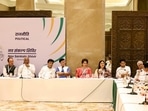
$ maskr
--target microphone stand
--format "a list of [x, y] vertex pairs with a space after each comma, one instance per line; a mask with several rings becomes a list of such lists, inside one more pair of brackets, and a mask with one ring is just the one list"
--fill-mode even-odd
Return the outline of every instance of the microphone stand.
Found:
[[21, 76], [18, 78], [23, 79], [22, 73], [24, 68], [24, 63], [21, 70]]
[[133, 84], [132, 91], [129, 93], [127, 94], [136, 95], [138, 94], [135, 92], [134, 91], [134, 85], [136, 84]]
[[127, 83], [129, 84], [124, 88], [131, 88], [133, 87], [129, 86], [130, 83], [131, 85], [131, 80]]
[[22, 73], [20, 79], [23, 79]]
[[136, 95], [138, 94], [135, 92], [134, 93], [134, 88], [131, 89], [133, 90], [129, 93], [127, 94]]
[[[148, 105], [148, 104], [147, 97], [146, 99], [148, 89], [146, 88], [145, 89], [145, 100], [140, 104], [147, 105]], [[148, 84], [144, 85], [147, 87], [148, 85]]]
[[147, 105], [148, 105], [148, 101], [146, 99], [146, 93], [145, 95], [145, 100], [140, 104]]

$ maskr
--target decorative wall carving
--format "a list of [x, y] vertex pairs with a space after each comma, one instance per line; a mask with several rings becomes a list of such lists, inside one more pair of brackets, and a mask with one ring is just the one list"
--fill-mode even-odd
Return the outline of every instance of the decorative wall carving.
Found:
[[133, 20], [133, 30], [145, 30], [146, 26], [146, 18], [144, 17], [143, 19], [140, 15], [140, 17], [134, 17]]
[[132, 36], [130, 31], [120, 30], [119, 31], [117, 41], [121, 43], [117, 45], [119, 45], [119, 47], [117, 48], [122, 49], [127, 49], [128, 47], [128, 50], [131, 46], [131, 41], [130, 43], [131, 39], [131, 35]]
[[146, 32], [143, 30], [139, 30], [141, 31], [133, 31], [132, 38], [132, 42], [133, 40], [132, 44], [132, 48], [143, 49], [143, 51], [145, 47], [143, 46], [145, 46], [145, 42]]
[[122, 16], [123, 17], [119, 17], [117, 23], [118, 23], [117, 27], [118, 25], [119, 30], [128, 30], [132, 29], [132, 19], [131, 21], [130, 17], [126, 17]]

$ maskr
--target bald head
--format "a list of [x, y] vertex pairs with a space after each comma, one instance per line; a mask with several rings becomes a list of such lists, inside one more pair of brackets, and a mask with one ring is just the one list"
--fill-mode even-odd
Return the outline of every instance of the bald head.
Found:
[[143, 61], [139, 61], [138, 60], [137, 65], [139, 69], [143, 69], [144, 65], [143, 66]]

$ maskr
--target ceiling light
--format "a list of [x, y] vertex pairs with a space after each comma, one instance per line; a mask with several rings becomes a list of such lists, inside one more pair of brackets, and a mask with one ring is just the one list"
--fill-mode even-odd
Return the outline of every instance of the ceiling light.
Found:
[[62, 0], [45, 0], [51, 3], [62, 3], [64, 1]]
[[127, 4], [132, 0], [106, 0], [105, 4], [106, 6], [106, 7], [119, 6], [127, 6]]

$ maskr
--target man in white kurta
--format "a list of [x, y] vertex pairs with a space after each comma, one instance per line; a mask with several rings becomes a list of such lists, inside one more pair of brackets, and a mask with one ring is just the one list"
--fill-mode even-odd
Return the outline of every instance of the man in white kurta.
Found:
[[144, 81], [145, 79], [146, 74], [144, 70], [144, 68], [143, 61], [138, 61], [137, 63], [138, 69], [136, 70], [136, 74], [134, 78], [136, 81]]
[[34, 65], [29, 63], [29, 58], [27, 57], [24, 58], [24, 63], [23, 64], [19, 66], [18, 71], [18, 76], [24, 78], [34, 78], [35, 76], [35, 66]]
[[43, 66], [40, 71], [38, 75], [39, 75], [39, 79], [40, 78], [46, 79], [55, 78], [55, 68], [53, 68], [53, 66], [54, 60], [50, 59], [47, 61], [47, 65]]
[[126, 66], [126, 62], [125, 59], [121, 59], [120, 62], [120, 67], [117, 68], [116, 73], [116, 78], [124, 78], [125, 76], [128, 77], [131, 75], [131, 70], [129, 66]]

